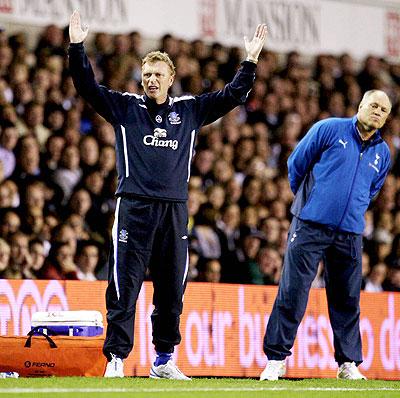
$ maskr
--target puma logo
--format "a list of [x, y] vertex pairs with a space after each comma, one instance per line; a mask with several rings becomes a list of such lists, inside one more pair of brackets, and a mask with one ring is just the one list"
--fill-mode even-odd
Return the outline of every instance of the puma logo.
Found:
[[347, 141], [345, 142], [341, 139], [340, 138], [339, 143], [341, 143], [343, 145], [344, 149], [345, 149], [348, 142]]

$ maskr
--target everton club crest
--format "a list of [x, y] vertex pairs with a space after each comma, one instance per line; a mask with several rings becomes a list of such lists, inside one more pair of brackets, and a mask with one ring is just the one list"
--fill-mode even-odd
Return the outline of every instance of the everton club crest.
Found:
[[178, 113], [174, 112], [170, 112], [168, 116], [168, 121], [169, 119], [170, 124], [180, 124], [181, 122], [181, 120]]

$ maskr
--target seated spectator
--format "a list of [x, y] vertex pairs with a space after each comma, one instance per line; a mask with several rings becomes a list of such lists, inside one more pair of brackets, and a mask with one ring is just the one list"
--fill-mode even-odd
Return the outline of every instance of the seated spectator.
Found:
[[64, 204], [68, 202], [75, 187], [81, 179], [82, 175], [82, 171], [79, 165], [80, 160], [78, 147], [72, 145], [68, 145], [63, 150], [60, 163], [60, 167], [55, 170], [53, 175], [53, 179], [56, 184], [61, 188], [64, 194], [63, 203]]
[[72, 193], [70, 198], [67, 209], [71, 213], [77, 214], [86, 220], [87, 215], [91, 208], [92, 204], [91, 197], [89, 193], [86, 189], [81, 188]]
[[[45, 108], [45, 126], [50, 130], [52, 135], [49, 138], [52, 136], [55, 137], [59, 137], [62, 135], [65, 118], [65, 112], [64, 108], [60, 105], [53, 103], [49, 103]], [[47, 148], [47, 141], [46, 146]]]
[[265, 243], [265, 237], [263, 233], [253, 228], [243, 228], [241, 232], [241, 256], [240, 261], [236, 270], [231, 269], [231, 280], [228, 282], [235, 283], [250, 283], [254, 275], [259, 275], [259, 252], [262, 243]]
[[390, 266], [400, 266], [400, 234], [397, 234], [394, 239], [392, 245], [391, 252], [384, 261]]
[[239, 201], [240, 208], [244, 208], [248, 206], [258, 206], [261, 198], [262, 182], [259, 178], [253, 177], [246, 177], [243, 182], [243, 188], [242, 186], [243, 191], [242, 195]]
[[202, 273], [202, 277], [199, 279], [202, 281], [216, 283], [220, 282], [221, 276], [221, 265], [219, 261], [215, 259], [211, 259], [206, 261], [205, 260], [204, 266], [203, 264], [204, 269]]
[[231, 163], [223, 159], [217, 159], [214, 165], [213, 170], [213, 178], [215, 183], [217, 184], [221, 184], [225, 185], [229, 180], [233, 178], [234, 174], [234, 170]]
[[31, 238], [40, 238], [41, 234], [44, 224], [43, 210], [38, 207], [31, 207], [24, 213], [24, 217], [25, 221], [23, 231]]
[[214, 258], [219, 258], [221, 255], [221, 247], [219, 239], [215, 229], [215, 225], [216, 221], [215, 218], [216, 212], [209, 204], [205, 204], [200, 207], [199, 212], [195, 220], [196, 224], [192, 231], [192, 235], [198, 242], [199, 252], [202, 257], [207, 259]]
[[44, 216], [44, 222], [43, 227], [41, 233], [41, 239], [43, 240], [44, 244], [45, 252], [46, 256], [48, 255], [50, 248], [51, 244], [50, 243], [55, 227], [57, 227], [60, 223], [60, 221], [56, 214], [52, 213], [49, 213]]
[[257, 256], [257, 260], [258, 268], [254, 267], [250, 268], [250, 279], [249, 283], [253, 284], [264, 285], [277, 285], [279, 281], [282, 261], [281, 257], [277, 250], [272, 246], [267, 246], [260, 249]]
[[224, 204], [225, 200], [225, 193], [223, 187], [220, 185], [211, 185], [211, 186], [207, 188], [206, 193], [207, 198], [209, 203], [210, 203], [214, 210], [215, 210], [219, 213], [223, 204]]
[[[3, 181], [0, 185], [0, 208], [17, 208], [20, 204], [20, 200], [19, 189], [16, 183], [10, 179]], [[4, 192], [4, 196], [3, 197], [3, 192]], [[1, 191], [4, 189], [2, 193]]]
[[10, 247], [9, 245], [4, 239], [0, 238], [0, 279], [3, 279], [7, 277], [6, 272], [9, 266], [10, 252]]
[[371, 259], [376, 263], [381, 262], [385, 262], [386, 258], [391, 254], [392, 249], [393, 237], [390, 232], [384, 229], [376, 229], [374, 235], [374, 239], [372, 247], [373, 249], [373, 256]]
[[41, 159], [41, 168], [42, 172], [46, 179], [53, 179], [53, 174], [60, 165], [63, 150], [65, 146], [65, 137], [58, 135], [50, 135], [46, 143], [46, 149]]
[[75, 213], [71, 213], [66, 220], [66, 224], [67, 224], [72, 227], [75, 233], [77, 240], [89, 240], [91, 235], [88, 226], [87, 226], [83, 217]]
[[96, 166], [99, 159], [99, 146], [97, 140], [92, 136], [86, 136], [81, 139], [79, 145], [80, 167], [85, 175], [86, 174], [93, 170]]
[[215, 156], [211, 149], [199, 149], [196, 153], [193, 160], [191, 176], [200, 176], [202, 180], [203, 188], [204, 189], [213, 184], [213, 176], [212, 172], [214, 164]]
[[400, 292], [400, 266], [396, 265], [389, 268], [386, 280], [384, 282], [382, 285], [384, 291], [389, 291]]
[[366, 280], [371, 270], [370, 263], [370, 259], [369, 255], [365, 252], [363, 252], [362, 255], [362, 282], [361, 289], [364, 290], [365, 288]]
[[257, 229], [259, 222], [259, 218], [257, 208], [254, 206], [247, 206], [246, 208], [242, 209], [241, 218], [241, 229]]
[[4, 239], [8, 240], [10, 236], [18, 231], [19, 231], [21, 224], [21, 220], [19, 216], [16, 211], [11, 210], [7, 210], [3, 215], [1, 219], [0, 228], [0, 236]]
[[[108, 147], [114, 148], [115, 144], [115, 135], [114, 131], [112, 127], [109, 123], [104, 121], [104, 119], [102, 119], [95, 131], [95, 136], [101, 148]], [[100, 161], [101, 159], [101, 154], [99, 159]], [[115, 151], [112, 152], [115, 153]]]
[[387, 274], [387, 267], [385, 263], [378, 263], [373, 266], [368, 276], [365, 281], [365, 286], [364, 290], [368, 292], [379, 292], [383, 291], [383, 287], [382, 285], [386, 278]]
[[198, 266], [199, 260], [200, 257], [197, 249], [193, 243], [191, 242], [189, 246], [189, 252], [188, 250], [189, 256], [189, 267], [187, 277], [187, 281], [189, 282], [198, 280], [199, 274]]
[[74, 251], [69, 243], [60, 241], [52, 244], [48, 257], [45, 263], [39, 272], [40, 279], [73, 280], [78, 280], [78, 269], [77, 265], [73, 262], [74, 256]]
[[98, 169], [102, 177], [105, 179], [109, 178], [115, 174], [116, 160], [116, 155], [114, 147], [110, 145], [106, 145], [101, 147], [98, 165]]
[[74, 230], [71, 226], [66, 223], [63, 223], [58, 225], [53, 229], [52, 233], [52, 237], [51, 244], [56, 243], [64, 243], [68, 244], [71, 248], [72, 252], [72, 256], [75, 256], [77, 247], [77, 238]]
[[83, 241], [78, 246], [76, 258], [76, 264], [78, 268], [77, 275], [79, 280], [93, 281], [97, 279], [95, 272], [99, 262], [99, 250], [98, 246], [94, 242], [88, 241]]
[[280, 222], [277, 218], [273, 217], [269, 217], [265, 219], [264, 219], [261, 224], [261, 230], [265, 235], [266, 241], [269, 246], [272, 246], [277, 248], [279, 246], [280, 238], [280, 231], [281, 227]]
[[0, 183], [0, 209], [10, 208], [14, 207], [13, 204], [13, 200], [12, 193], [7, 182], [9, 180], [6, 180]]
[[40, 151], [39, 144], [37, 140], [34, 136], [28, 135], [19, 139], [16, 147], [17, 165], [11, 178], [19, 187], [23, 186], [28, 182], [37, 180], [41, 180], [40, 161]]
[[221, 280], [226, 281], [230, 279], [231, 270], [235, 268], [239, 262], [238, 253], [238, 248], [240, 237], [240, 231], [239, 227], [240, 223], [240, 207], [236, 204], [227, 204], [222, 209], [221, 219], [217, 221], [217, 226], [216, 231], [220, 242], [221, 250], [220, 262], [221, 264]]
[[8, 178], [13, 174], [16, 164], [16, 160], [14, 150], [18, 140], [18, 131], [14, 124], [10, 122], [4, 121], [1, 126], [0, 145], [0, 160], [3, 165], [3, 171], [4, 179]]
[[28, 134], [33, 135], [37, 139], [40, 146], [43, 150], [45, 148], [45, 144], [50, 134], [50, 130], [43, 125], [44, 119], [44, 110], [43, 105], [37, 102], [32, 101], [26, 105], [24, 113], [24, 121], [28, 130]]
[[27, 235], [21, 232], [16, 232], [11, 235], [9, 239], [10, 245], [10, 258], [9, 267], [5, 271], [4, 275], [6, 279], [24, 279], [24, 271], [30, 269], [31, 263], [31, 257], [29, 251], [29, 240]]
[[46, 258], [45, 246], [43, 241], [39, 239], [33, 239], [29, 241], [29, 250], [31, 257], [31, 265], [30, 269], [35, 278], [39, 277]]

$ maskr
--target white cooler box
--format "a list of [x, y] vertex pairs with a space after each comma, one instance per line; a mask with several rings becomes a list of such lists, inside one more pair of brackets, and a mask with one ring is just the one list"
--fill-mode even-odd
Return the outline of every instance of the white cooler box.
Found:
[[53, 312], [37, 312], [32, 315], [31, 324], [31, 330], [35, 329], [34, 334], [60, 335], [75, 336], [85, 336], [87, 337], [103, 335], [103, 325], [102, 314], [98, 311], [55, 311]]

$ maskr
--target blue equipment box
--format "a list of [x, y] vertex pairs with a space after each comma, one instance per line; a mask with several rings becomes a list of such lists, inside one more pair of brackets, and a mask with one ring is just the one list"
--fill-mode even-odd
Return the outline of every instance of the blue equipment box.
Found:
[[102, 314], [98, 311], [55, 311], [53, 312], [37, 312], [32, 315], [31, 324], [31, 330], [35, 329], [34, 335], [39, 335], [42, 333], [49, 335], [81, 336], [86, 337], [98, 336], [103, 334], [103, 330]]

